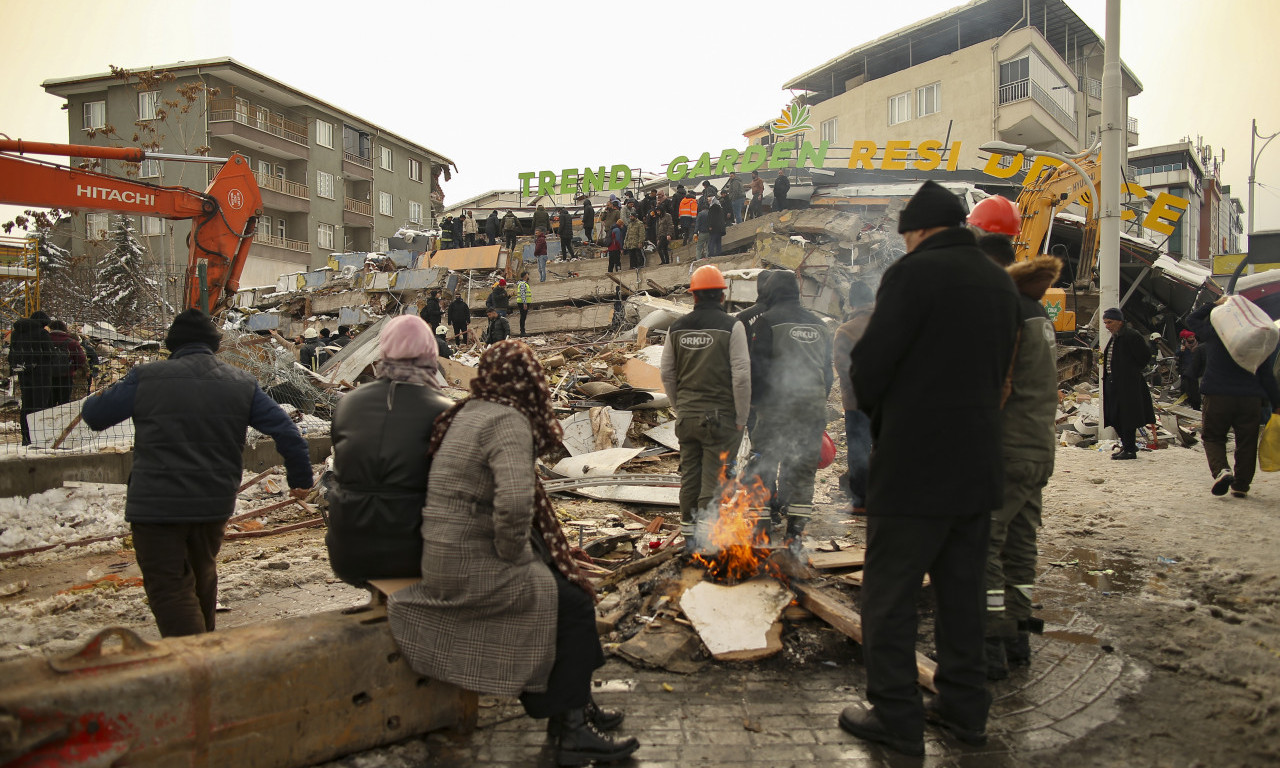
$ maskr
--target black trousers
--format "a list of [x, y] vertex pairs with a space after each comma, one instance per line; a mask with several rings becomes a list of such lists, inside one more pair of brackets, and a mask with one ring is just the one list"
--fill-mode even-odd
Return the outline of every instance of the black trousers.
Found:
[[[1262, 404], [1262, 398], [1204, 394], [1202, 398], [1202, 439], [1211, 474], [1215, 476], [1222, 470], [1231, 470], [1234, 477], [1231, 486], [1232, 490], [1249, 491], [1256, 470], [1260, 428], [1259, 420]], [[1235, 432], [1234, 470], [1228, 460], [1226, 449], [1227, 434], [1231, 431]]]
[[571, 258], [575, 256], [572, 244], [572, 238], [561, 237], [560, 241], [561, 243], [561, 252], [560, 259], [566, 259]]
[[666, 264], [670, 263], [669, 248], [669, 241], [665, 238], [659, 238], [659, 242], [657, 244], [657, 252], [660, 258], [660, 264]]
[[644, 264], [644, 256], [642, 250], [638, 248], [627, 249], [629, 260], [629, 269], [640, 269]]
[[939, 704], [952, 720], [972, 730], [984, 730], [991, 698], [986, 690], [984, 648], [985, 570], [990, 524], [990, 509], [956, 517], [909, 517], [896, 514], [876, 516], [869, 506], [867, 555], [862, 592], [863, 648], [867, 674], [867, 698], [887, 728], [906, 737], [917, 738], [923, 734], [923, 705], [916, 679], [917, 599], [925, 573], [930, 575], [937, 602], [935, 638], [938, 660], [935, 682], [939, 692]]
[[520, 335], [522, 336], [526, 335], [526, 320], [529, 310], [528, 304], [524, 303], [518, 303], [519, 313], [519, 319]]
[[621, 271], [621, 251], [613, 250], [615, 251], [608, 251], [608, 263], [607, 270], [608, 272]]
[[142, 572], [145, 592], [162, 637], [184, 636], [214, 631], [217, 588], [216, 558], [223, 539], [225, 521], [200, 523], [132, 523], [131, 528], [137, 561]]
[[514, 250], [517, 238], [517, 233], [509, 233], [505, 235], [505, 245], [509, 252]]
[[605, 660], [596, 627], [593, 600], [581, 589], [573, 585], [552, 567], [556, 583], [558, 600], [555, 661], [544, 693], [522, 693], [520, 699], [528, 715], [535, 718], [544, 718], [587, 706], [591, 694], [591, 679], [593, 672], [604, 664]]

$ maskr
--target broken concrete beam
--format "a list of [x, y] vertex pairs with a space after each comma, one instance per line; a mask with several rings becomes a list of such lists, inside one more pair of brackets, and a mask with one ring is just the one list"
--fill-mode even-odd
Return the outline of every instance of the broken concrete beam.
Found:
[[757, 233], [772, 231], [782, 219], [784, 212], [767, 214], [738, 224], [729, 226], [721, 240], [721, 246], [724, 251], [732, 251], [742, 247], [750, 246], [755, 240]]
[[823, 235], [829, 238], [852, 243], [857, 239], [862, 227], [861, 217], [856, 214], [819, 208], [802, 209], [786, 211], [782, 213], [777, 230], [805, 234]]
[[733, 660], [754, 660], [767, 657], [781, 649], [780, 641], [772, 648], [768, 638], [769, 631], [793, 596], [789, 590], [773, 578], [761, 577], [732, 586], [726, 586], [703, 581], [688, 589], [680, 598], [681, 608], [714, 658], [721, 659], [727, 654], [734, 654]]
[[309, 314], [326, 314], [335, 313], [345, 307], [361, 307], [367, 305], [369, 296], [362, 290], [351, 290], [325, 294], [318, 294], [310, 297], [310, 307]]
[[803, 263], [809, 251], [809, 246], [791, 239], [790, 235], [770, 232], [763, 232], [756, 235], [754, 250], [755, 254], [762, 262], [772, 265], [793, 270]]

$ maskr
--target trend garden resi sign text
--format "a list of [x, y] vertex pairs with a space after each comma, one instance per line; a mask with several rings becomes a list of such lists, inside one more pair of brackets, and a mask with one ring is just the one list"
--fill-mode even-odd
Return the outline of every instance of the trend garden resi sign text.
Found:
[[[831, 144], [825, 141], [818, 145], [785, 139], [768, 146], [750, 145], [745, 150], [723, 149], [715, 160], [705, 151], [695, 161], [680, 155], [668, 164], [665, 175], [673, 183], [684, 179], [726, 175], [731, 171], [746, 173], [756, 170], [775, 170], [793, 167], [824, 167]], [[870, 140], [854, 141], [846, 167], [886, 170], [957, 171], [962, 142], [951, 142], [944, 153], [943, 142], [930, 139], [914, 144], [905, 140], [887, 141], [883, 147]], [[521, 195], [536, 195], [570, 194], [580, 189], [586, 194], [626, 189], [632, 184], [632, 170], [626, 165], [563, 169], [558, 173], [547, 170], [518, 173]], [[1142, 222], [1143, 226], [1167, 236], [1172, 234], [1176, 222], [1189, 205], [1187, 200], [1162, 192], [1156, 199]], [[1001, 156], [991, 155], [982, 171], [996, 178], [1007, 179], [1021, 171], [1025, 160], [1022, 155], [1015, 155], [1008, 166], [1001, 166]], [[1031, 180], [1057, 164], [1052, 158], [1038, 157], [1028, 166], [1026, 179]], [[1147, 196], [1146, 189], [1127, 182], [1123, 190], [1142, 199]], [[1091, 185], [1083, 184], [1076, 199], [1087, 198]], [[1134, 219], [1133, 211], [1125, 211], [1123, 219]]]

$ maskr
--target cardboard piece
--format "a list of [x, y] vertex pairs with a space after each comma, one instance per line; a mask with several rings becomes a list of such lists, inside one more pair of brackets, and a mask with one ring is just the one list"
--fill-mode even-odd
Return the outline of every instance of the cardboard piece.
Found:
[[724, 586], [703, 580], [689, 589], [681, 596], [680, 606], [713, 656], [719, 660], [727, 653], [736, 653], [736, 660], [744, 660], [744, 652], [758, 652], [745, 655], [749, 659], [763, 658], [771, 653], [768, 632], [793, 597], [792, 592], [775, 579], [766, 577], [753, 579], [733, 586]]

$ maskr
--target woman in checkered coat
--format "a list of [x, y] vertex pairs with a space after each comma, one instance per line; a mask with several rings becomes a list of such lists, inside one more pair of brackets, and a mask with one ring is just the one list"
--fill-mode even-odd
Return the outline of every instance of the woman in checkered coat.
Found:
[[620, 725], [622, 714], [599, 709], [591, 700], [591, 673], [605, 661], [595, 626], [593, 586], [576, 565], [546, 493], [536, 475], [534, 458], [555, 449], [561, 436], [542, 369], [528, 346], [508, 339], [488, 347], [481, 359], [469, 396], [437, 419], [430, 450], [432, 459], [423, 524], [422, 582], [394, 594], [388, 603], [392, 634], [414, 670], [475, 692], [520, 697], [529, 716], [550, 718], [548, 731], [557, 737], [559, 765], [579, 765], [623, 759], [639, 747], [635, 738], [613, 741], [600, 732]]

